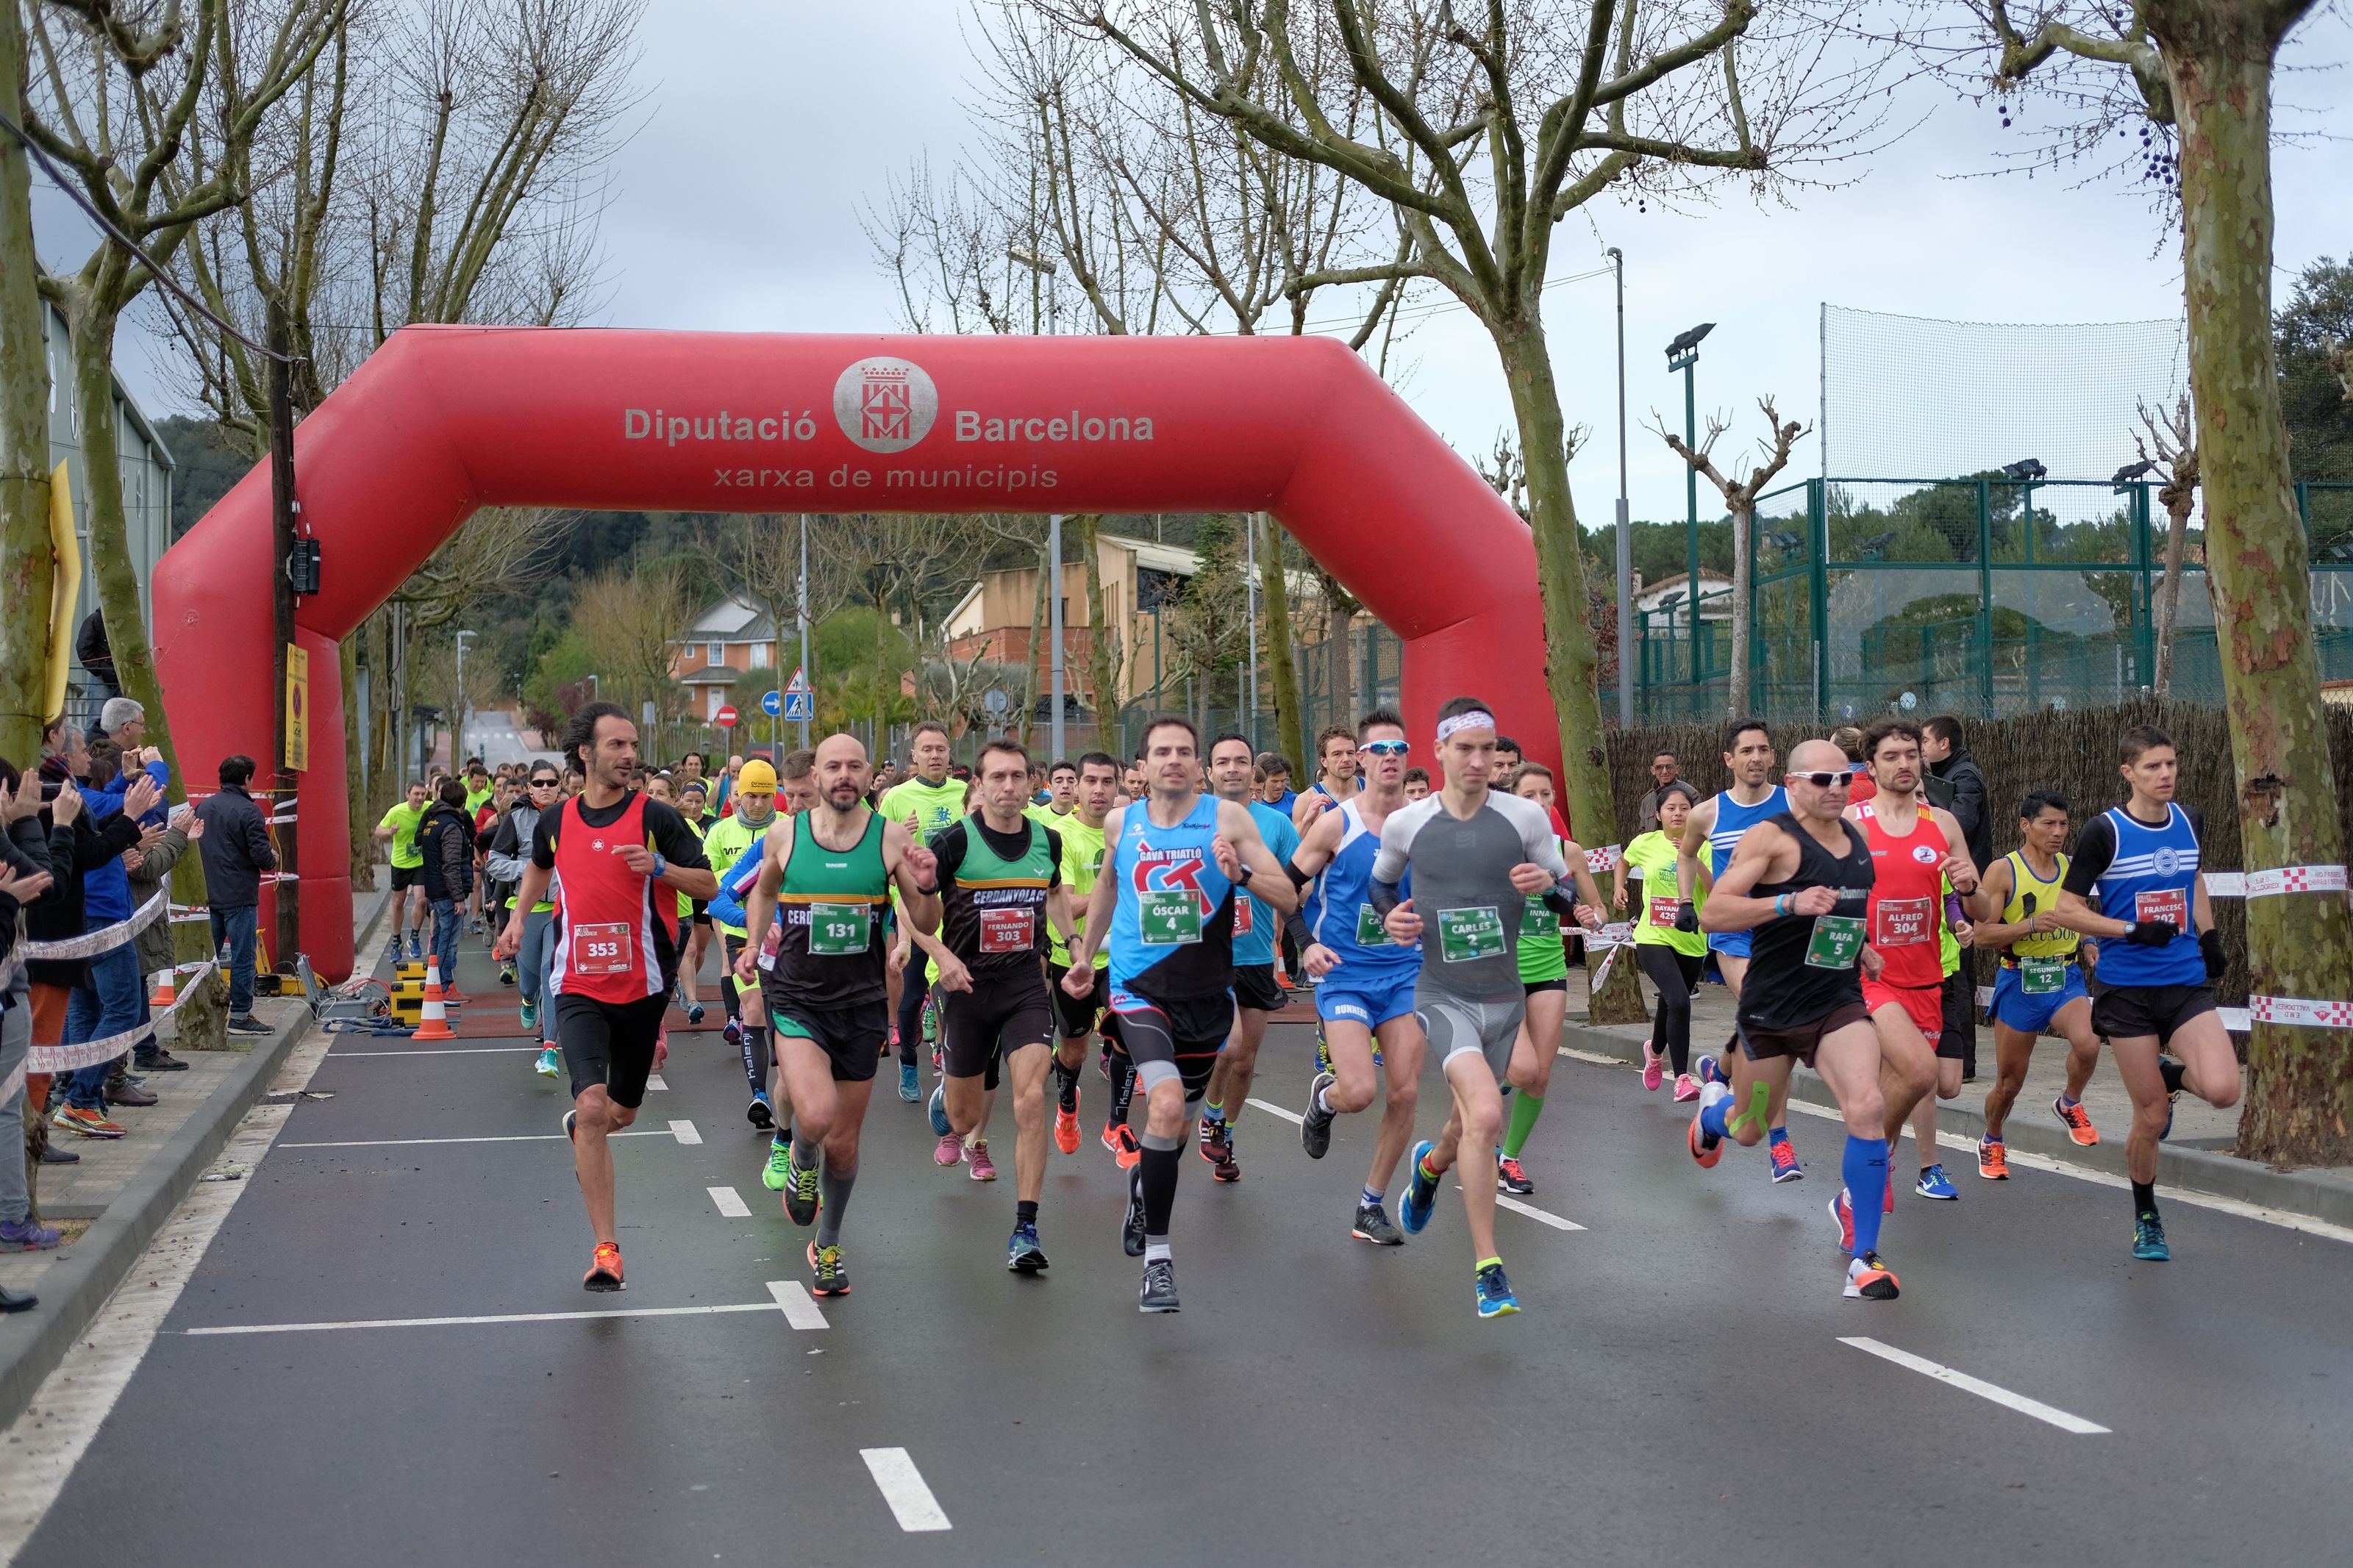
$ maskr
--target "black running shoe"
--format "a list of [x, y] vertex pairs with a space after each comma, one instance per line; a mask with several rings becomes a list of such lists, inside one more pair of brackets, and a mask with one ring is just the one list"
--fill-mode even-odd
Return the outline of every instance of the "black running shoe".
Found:
[[1301, 1125], [1303, 1146], [1310, 1158], [1321, 1160], [1328, 1151], [1335, 1112], [1317, 1109], [1318, 1096], [1337, 1080], [1330, 1071], [1320, 1071], [1311, 1084], [1311, 1090]]
[[1174, 1313], [1180, 1310], [1172, 1261], [1166, 1259], [1156, 1259], [1145, 1265], [1139, 1291], [1139, 1310], [1145, 1313]]
[[765, 1092], [761, 1090], [754, 1092], [745, 1112], [748, 1122], [756, 1131], [771, 1131], [775, 1123], [773, 1110]]
[[1499, 1155], [1496, 1169], [1497, 1191], [1505, 1194], [1522, 1196], [1532, 1194], [1535, 1190], [1533, 1183], [1527, 1178], [1518, 1160]]
[[787, 1217], [794, 1224], [805, 1226], [813, 1224], [819, 1206], [819, 1172], [815, 1169], [803, 1170], [788, 1149], [785, 1188], [782, 1194], [782, 1204]]
[[1230, 1153], [1230, 1132], [1225, 1121], [1204, 1116], [1199, 1124], [1199, 1153], [1204, 1161], [1215, 1165], [1222, 1163]]
[[1142, 1186], [1141, 1167], [1132, 1173], [1129, 1202], [1123, 1223], [1123, 1246], [1127, 1256], [1141, 1258], [1145, 1251], [1145, 1217]]
[[1356, 1238], [1381, 1247], [1398, 1247], [1406, 1244], [1406, 1236], [1392, 1221], [1381, 1205], [1360, 1205], [1356, 1215], [1352, 1234]]

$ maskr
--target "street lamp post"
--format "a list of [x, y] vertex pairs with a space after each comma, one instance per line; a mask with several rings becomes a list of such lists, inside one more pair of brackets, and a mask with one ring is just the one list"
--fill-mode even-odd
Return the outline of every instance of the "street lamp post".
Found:
[[[799, 625], [800, 658], [799, 670], [810, 687], [807, 712], [814, 712], [814, 679], [809, 673], [808, 583], [807, 578], [808, 546], [808, 516], [804, 512], [800, 517], [800, 552], [797, 613]], [[810, 745], [810, 720], [805, 717], [797, 722], [799, 748], [806, 751]]]
[[[1697, 470], [1686, 464], [1687, 497], [1687, 577], [1685, 603], [1689, 609], [1690, 678], [1695, 689], [1701, 677], [1699, 589], [1700, 553], [1697, 531]], [[1695, 387], [1694, 373], [1700, 342], [1713, 330], [1714, 322], [1705, 322], [1677, 336], [1666, 348], [1669, 372], [1683, 371], [1686, 385], [1686, 445], [1696, 451]]]
[[453, 716], [454, 729], [451, 766], [453, 775], [463, 768], [468, 721], [470, 715], [470, 702], [466, 689], [463, 668], [467, 639], [479, 637], [479, 634], [469, 630], [459, 630], [455, 634], [458, 699], [456, 711]]
[[1062, 759], [1065, 746], [1065, 681], [1061, 536], [1062, 514], [1050, 514], [1048, 544], [1049, 566], [1048, 599], [1050, 611], [1050, 759]]
[[1631, 598], [1630, 524], [1628, 488], [1628, 442], [1626, 415], [1625, 323], [1622, 250], [1612, 246], [1606, 252], [1614, 268], [1617, 296], [1617, 355], [1620, 482], [1616, 506], [1616, 555], [1619, 710], [1621, 728], [1631, 728], [1634, 722], [1630, 662], [1633, 649]]

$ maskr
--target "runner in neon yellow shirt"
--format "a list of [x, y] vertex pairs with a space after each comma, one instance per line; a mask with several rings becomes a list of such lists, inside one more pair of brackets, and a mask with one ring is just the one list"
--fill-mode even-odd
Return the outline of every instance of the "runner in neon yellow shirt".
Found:
[[389, 958], [396, 963], [404, 954], [414, 959], [422, 957], [421, 930], [427, 910], [421, 873], [424, 859], [415, 839], [425, 813], [427, 791], [423, 780], [412, 780], [407, 786], [405, 800], [388, 809], [375, 830], [375, 838], [389, 841], [393, 894], [396, 906], [396, 932], [391, 942]]
[[[918, 724], [909, 744], [913, 775], [884, 793], [876, 809], [885, 819], [908, 826], [920, 846], [962, 816], [966, 785], [948, 773], [952, 752], [945, 726], [927, 720]], [[905, 984], [904, 971], [913, 945], [902, 928], [896, 940], [892, 973], [899, 988], [893, 1005], [900, 1058], [901, 1099], [913, 1102], [922, 1098], [915, 1052], [922, 1035], [925, 984]]]

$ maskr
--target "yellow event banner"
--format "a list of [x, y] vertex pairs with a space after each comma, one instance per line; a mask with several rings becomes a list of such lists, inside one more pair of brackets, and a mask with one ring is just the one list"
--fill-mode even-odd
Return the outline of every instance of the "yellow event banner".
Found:
[[286, 689], [285, 693], [285, 753], [282, 765], [293, 772], [307, 772], [309, 763], [310, 674], [308, 650], [295, 645], [285, 646]]

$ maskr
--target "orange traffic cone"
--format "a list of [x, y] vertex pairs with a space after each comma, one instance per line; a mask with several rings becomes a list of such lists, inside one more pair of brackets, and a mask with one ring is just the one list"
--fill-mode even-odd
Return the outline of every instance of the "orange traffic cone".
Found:
[[412, 1040], [444, 1040], [457, 1038], [449, 1026], [439, 978], [438, 959], [428, 963], [420, 1023], [411, 1035]]
[[443, 982], [438, 970], [438, 956], [427, 954], [427, 982], [439, 987], [446, 1006], [454, 1008], [461, 1005], [465, 998], [457, 994], [453, 981]]
[[174, 970], [168, 967], [157, 973], [155, 988], [149, 1004], [152, 1011], [165, 1011], [175, 1005], [176, 999]]

